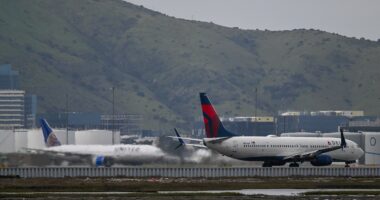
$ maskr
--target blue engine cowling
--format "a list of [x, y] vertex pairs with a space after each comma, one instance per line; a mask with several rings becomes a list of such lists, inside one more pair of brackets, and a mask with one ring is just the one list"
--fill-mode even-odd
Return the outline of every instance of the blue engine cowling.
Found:
[[331, 165], [332, 161], [332, 158], [330, 156], [326, 155], [321, 155], [317, 156], [314, 160], [312, 160], [309, 162], [314, 166], [324, 166]]
[[97, 167], [103, 166], [110, 167], [114, 164], [113, 159], [112, 157], [100, 156], [95, 156], [93, 160], [93, 164]]

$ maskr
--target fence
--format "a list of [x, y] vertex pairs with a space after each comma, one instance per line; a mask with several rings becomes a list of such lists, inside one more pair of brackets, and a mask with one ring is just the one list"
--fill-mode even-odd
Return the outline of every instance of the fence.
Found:
[[41, 168], [34, 167], [30, 168], [4, 168], [0, 169], [0, 176], [17, 176], [26, 178], [41, 177], [106, 177], [189, 177], [203, 177], [207, 178], [220, 177], [269, 177], [312, 176], [316, 177], [320, 176], [335, 177], [343, 176], [356, 177], [380, 177], [380, 168], [370, 167], [357, 167], [353, 168], [335, 167], [323, 167], [319, 168], [315, 167], [295, 168], [280, 167], [270, 168], [260, 168], [262, 167], [248, 168], [241, 167], [235, 168], [164, 168], [142, 167], [118, 167], [104, 168], [68, 167], [57, 167]]

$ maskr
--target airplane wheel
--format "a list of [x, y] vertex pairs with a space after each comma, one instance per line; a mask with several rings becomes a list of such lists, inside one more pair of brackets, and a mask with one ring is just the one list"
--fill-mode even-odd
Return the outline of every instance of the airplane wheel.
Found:
[[291, 163], [290, 162], [289, 167], [299, 167], [299, 164], [297, 163]]
[[106, 157], [104, 161], [104, 166], [106, 167], [110, 167], [114, 164], [114, 160], [112, 158], [108, 158]]

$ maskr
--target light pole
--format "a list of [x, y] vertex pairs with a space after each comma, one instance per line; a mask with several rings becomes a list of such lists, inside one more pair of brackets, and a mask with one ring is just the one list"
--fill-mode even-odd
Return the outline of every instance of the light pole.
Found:
[[258, 95], [258, 90], [256, 86], [255, 91], [255, 122], [254, 120], [255, 126], [254, 125], [255, 129], [255, 134], [258, 135], [258, 124], [259, 126], [258, 122], [258, 118], [257, 113], [258, 109], [257, 104], [258, 106], [258, 97], [257, 99]]
[[114, 144], [114, 135], [115, 121], [115, 117], [114, 102], [115, 92], [115, 88], [113, 85], [112, 90], [113, 95], [112, 98], [112, 144]]
[[258, 110], [257, 106], [258, 104], [257, 100], [258, 90], [256, 86], [255, 91], [255, 118], [257, 118], [257, 108]]
[[69, 142], [69, 140], [68, 136], [69, 137], [68, 132], [69, 126], [68, 128], [69, 121], [68, 123], [69, 119], [69, 109], [68, 98], [68, 94], [66, 94], [66, 144], [70, 143]]

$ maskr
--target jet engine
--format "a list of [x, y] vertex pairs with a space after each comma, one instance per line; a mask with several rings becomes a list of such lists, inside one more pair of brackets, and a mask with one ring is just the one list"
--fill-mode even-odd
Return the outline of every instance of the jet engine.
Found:
[[112, 157], [104, 156], [95, 156], [93, 159], [93, 165], [97, 167], [103, 166], [107, 167], [111, 167], [114, 163], [114, 159]]
[[309, 162], [314, 166], [324, 166], [331, 165], [332, 161], [332, 158], [330, 156], [326, 155], [320, 155], [318, 156], [314, 159]]

